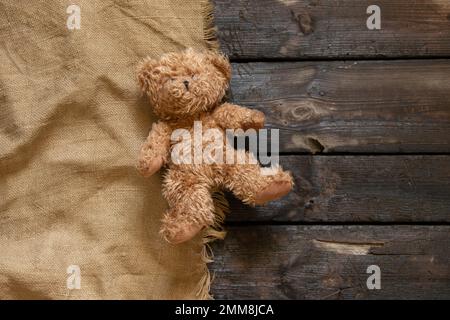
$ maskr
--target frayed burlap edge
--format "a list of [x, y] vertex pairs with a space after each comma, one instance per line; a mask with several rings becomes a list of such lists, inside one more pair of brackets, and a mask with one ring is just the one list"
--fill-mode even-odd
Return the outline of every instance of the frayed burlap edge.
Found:
[[223, 224], [225, 217], [229, 210], [228, 203], [223, 192], [219, 191], [213, 192], [213, 197], [215, 209], [215, 220], [213, 225], [208, 227], [204, 232], [202, 237], [203, 245], [201, 254], [203, 271], [203, 275], [198, 285], [198, 290], [196, 294], [199, 299], [214, 299], [210, 293], [210, 287], [214, 277], [209, 270], [208, 265], [209, 263], [213, 262], [213, 254], [210, 243], [216, 240], [221, 240], [225, 238], [226, 233], [223, 228]]
[[[198, 285], [198, 289], [196, 295], [199, 299], [214, 299], [210, 293], [210, 288], [214, 277], [209, 270], [208, 265], [209, 263], [213, 262], [213, 253], [209, 243], [219, 239], [221, 240], [225, 238], [226, 233], [223, 228], [223, 224], [225, 217], [229, 210], [228, 203], [223, 192], [219, 191], [215, 191], [213, 194], [214, 205], [215, 209], [215, 220], [213, 225], [208, 227], [204, 232], [202, 237], [203, 245], [201, 254], [203, 273]], [[204, 39], [209, 50], [219, 51], [220, 47], [216, 35], [217, 30], [214, 23], [214, 4], [209, 0], [202, 0], [201, 4], [202, 8], [203, 23]]]
[[216, 34], [217, 34], [217, 29], [214, 22], [214, 6], [211, 0], [202, 0], [201, 5], [203, 21], [203, 25], [204, 39], [209, 50], [219, 51], [220, 47]]

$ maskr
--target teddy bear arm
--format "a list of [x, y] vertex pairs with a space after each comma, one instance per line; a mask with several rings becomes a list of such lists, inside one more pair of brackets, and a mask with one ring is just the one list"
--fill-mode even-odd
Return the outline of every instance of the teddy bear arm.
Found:
[[171, 130], [165, 123], [160, 121], [160, 122], [153, 124], [149, 134], [146, 140], [143, 144], [140, 151], [139, 160], [137, 168], [142, 175], [146, 177], [150, 176], [157, 172], [163, 165], [167, 163], [170, 149], [170, 138]]
[[250, 129], [260, 129], [264, 127], [265, 115], [260, 111], [243, 107], [236, 105], [225, 103], [217, 108], [214, 113], [214, 117], [217, 122], [222, 128], [227, 129], [238, 129], [240, 128], [245, 130]]

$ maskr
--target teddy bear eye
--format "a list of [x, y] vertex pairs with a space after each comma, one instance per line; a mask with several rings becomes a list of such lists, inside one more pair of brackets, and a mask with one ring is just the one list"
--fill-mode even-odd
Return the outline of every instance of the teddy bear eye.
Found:
[[198, 78], [199, 77], [195, 74], [194, 73], [191, 77], [193, 80], [197, 80]]

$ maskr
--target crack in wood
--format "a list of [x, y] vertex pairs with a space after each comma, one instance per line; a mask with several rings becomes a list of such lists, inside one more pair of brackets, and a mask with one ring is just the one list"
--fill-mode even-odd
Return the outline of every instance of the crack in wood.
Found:
[[310, 137], [307, 137], [306, 140], [305, 139], [307, 145], [313, 154], [320, 153], [322, 153], [325, 149], [325, 147], [318, 139]]
[[352, 242], [345, 242], [326, 240], [320, 240], [314, 239], [313, 241], [314, 245], [324, 250], [340, 254], [353, 255], [365, 255], [369, 254], [370, 249], [374, 247], [383, 247], [385, 243], [379, 242], [363, 242], [365, 243], [359, 242], [358, 243]]

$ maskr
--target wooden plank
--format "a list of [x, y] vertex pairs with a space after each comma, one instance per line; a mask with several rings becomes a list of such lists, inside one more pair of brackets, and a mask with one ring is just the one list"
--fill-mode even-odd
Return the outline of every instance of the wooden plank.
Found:
[[[234, 59], [295, 58], [402, 57], [411, 57], [450, 56], [450, 2], [446, 0], [379, 0], [375, 2], [371, 0], [219, 0], [215, 0], [215, 19], [222, 50]], [[381, 8], [381, 30], [369, 30], [366, 23], [369, 16], [366, 12], [368, 7], [375, 4]]]
[[288, 195], [280, 200], [254, 208], [244, 205], [238, 200], [230, 196], [230, 213], [227, 217], [227, 222], [257, 221], [276, 222], [389, 222], [450, 222], [450, 156], [284, 156], [279, 160], [282, 166], [293, 173], [295, 184], [294, 190]]
[[266, 63], [233, 63], [234, 72], [231, 84], [231, 98], [235, 103], [259, 109], [265, 113], [268, 127], [280, 129], [280, 152], [338, 152], [393, 153], [450, 152], [450, 60], [401, 60], [395, 61], [306, 62]]
[[[217, 299], [450, 299], [450, 226], [444, 226], [250, 226], [248, 227], [229, 227], [226, 239], [214, 244], [215, 261], [210, 268], [216, 273], [212, 286], [212, 292]], [[368, 290], [366, 283], [369, 276], [366, 272], [369, 265], [378, 265], [381, 272], [381, 290]]]

